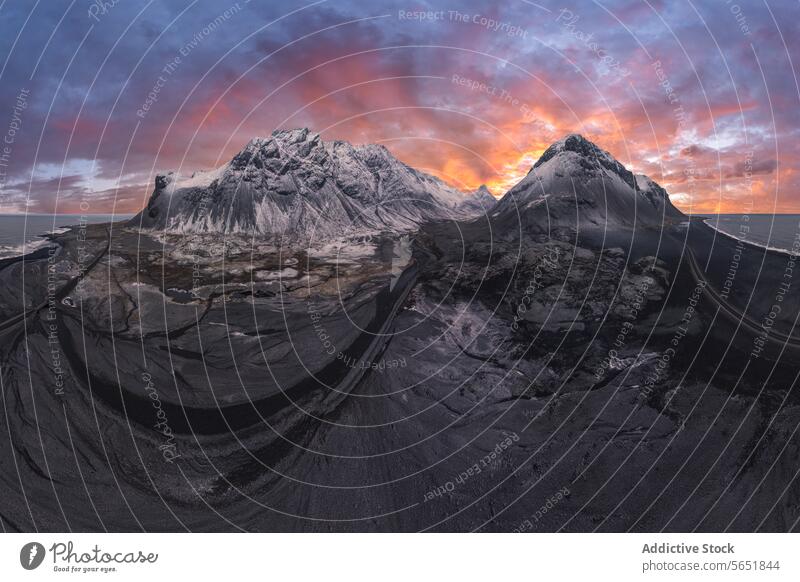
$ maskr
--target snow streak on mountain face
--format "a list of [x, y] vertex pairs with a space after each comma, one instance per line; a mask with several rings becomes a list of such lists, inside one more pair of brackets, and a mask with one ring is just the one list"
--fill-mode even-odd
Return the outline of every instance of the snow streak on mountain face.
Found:
[[494, 205], [495, 199], [483, 191], [468, 195], [427, 174], [418, 171], [397, 160], [385, 147], [377, 145], [352, 145], [343, 141], [326, 142], [307, 129], [277, 131], [269, 138], [254, 138], [227, 164], [211, 172], [198, 173], [184, 180], [171, 173], [156, 177], [155, 189], [146, 208], [129, 222], [131, 226], [174, 232], [217, 232], [266, 235], [309, 241], [321, 241], [374, 231], [409, 231], [433, 220], [465, 220], [488, 212]]
[[556, 142], [547, 149], [526, 176], [504, 196], [492, 214], [494, 220], [509, 226], [521, 222], [525, 230], [539, 231], [562, 227], [601, 228], [629, 228], [636, 225], [657, 227], [669, 221], [681, 219], [685, 216], [672, 205], [665, 190], [646, 176], [633, 174], [607, 152], [579, 135], [572, 134]]
[[272, 236], [315, 243], [376, 232], [410, 232], [425, 223], [440, 220], [465, 220], [488, 214], [499, 227], [536, 233], [561, 228], [631, 228], [637, 225], [654, 228], [685, 217], [671, 203], [665, 190], [646, 176], [633, 174], [611, 155], [579, 135], [569, 135], [549, 147], [526, 176], [497, 202], [485, 186], [468, 195], [397, 160], [385, 147], [377, 145], [355, 145], [340, 141], [326, 142], [307, 129], [277, 131], [269, 138], [254, 138], [227, 164], [210, 172], [200, 172], [187, 179], [171, 174], [157, 176], [155, 190], [146, 208], [129, 223], [148, 229], [183, 233], [202, 232]]

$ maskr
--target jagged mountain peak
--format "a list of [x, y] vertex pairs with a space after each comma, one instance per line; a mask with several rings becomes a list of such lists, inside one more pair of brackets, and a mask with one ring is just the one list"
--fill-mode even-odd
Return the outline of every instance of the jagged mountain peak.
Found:
[[252, 146], [257, 147], [261, 147], [272, 142], [278, 143], [284, 145], [295, 145], [304, 142], [313, 142], [319, 140], [320, 137], [318, 133], [312, 132], [308, 127], [301, 127], [302, 128], [280, 129], [274, 130], [269, 137], [257, 136], [251, 139], [245, 147]]
[[297, 143], [303, 141], [314, 140], [318, 138], [319, 134], [311, 131], [308, 127], [301, 127], [303, 128], [279, 129], [272, 131], [272, 139], [279, 139], [291, 143]]
[[319, 134], [310, 132], [307, 128], [288, 130], [277, 130], [269, 137], [256, 137], [250, 140], [234, 157], [231, 162], [231, 167], [238, 170], [243, 170], [253, 166], [257, 171], [265, 168], [275, 171], [287, 171], [281, 164], [289, 164], [296, 167], [307, 161], [320, 163], [324, 161], [325, 155], [323, 143]]
[[265, 169], [276, 172], [298, 171], [305, 176], [318, 170], [348, 174], [359, 168], [367, 168], [373, 174], [392, 171], [409, 172], [422, 182], [429, 182], [441, 187], [449, 187], [437, 177], [426, 174], [408, 166], [394, 156], [383, 144], [354, 144], [342, 140], [324, 141], [319, 134], [306, 128], [275, 130], [270, 137], [259, 137], [251, 139], [243, 149], [234, 157], [232, 164], [234, 168], [244, 170], [252, 167], [258, 170]]
[[579, 134], [569, 134], [548, 147], [532, 168], [531, 172], [534, 176], [538, 173], [546, 174], [544, 169], [538, 170], [546, 165], [556, 165], [555, 171], [562, 173], [590, 175], [600, 172], [609, 172], [617, 175], [632, 188], [636, 188], [635, 176], [608, 152]]
[[575, 133], [567, 135], [551, 144], [536, 163], [534, 167], [543, 163], [558, 153], [569, 151], [591, 157], [601, 157], [613, 159], [610, 154], [582, 135]]
[[639, 224], [654, 226], [685, 218], [671, 203], [665, 190], [649, 178], [642, 175], [636, 176], [609, 153], [579, 134], [569, 134], [548, 147], [526, 176], [503, 197], [493, 213], [499, 220], [511, 223], [523, 217], [525, 224], [533, 230], [563, 227], [567, 228], [608, 226], [629, 228]]
[[491, 196], [493, 199], [494, 197], [492, 193], [488, 187], [484, 184], [483, 184], [479, 186], [479, 188], [475, 191], [475, 195], [481, 197]]
[[355, 145], [342, 141], [326, 141], [307, 128], [276, 130], [270, 137], [254, 137], [225, 165], [209, 172], [199, 172], [186, 179], [170, 174], [157, 176], [154, 191], [145, 209], [131, 221], [131, 225], [176, 232], [205, 232], [250, 233], [305, 239], [323, 240], [366, 231], [392, 230], [397, 232], [414, 230], [427, 221], [452, 219], [461, 220], [471, 218], [494, 205], [494, 199], [478, 202], [473, 195], [459, 191], [438, 178], [412, 168], [394, 157], [386, 147], [377, 144]]
[[491, 193], [486, 185], [482, 185], [477, 189], [475, 190], [463, 205], [466, 208], [468, 208], [477, 214], [485, 214], [492, 210], [497, 205], [497, 200]]

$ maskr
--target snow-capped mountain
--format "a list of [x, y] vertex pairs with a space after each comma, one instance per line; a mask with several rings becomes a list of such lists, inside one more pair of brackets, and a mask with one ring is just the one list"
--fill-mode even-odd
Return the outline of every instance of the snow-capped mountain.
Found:
[[496, 200], [483, 190], [467, 195], [437, 178], [414, 169], [396, 159], [385, 147], [377, 145], [354, 145], [341, 141], [326, 142], [307, 128], [274, 132], [270, 138], [254, 138], [227, 164], [210, 172], [200, 172], [186, 179], [172, 173], [157, 176], [154, 191], [145, 209], [129, 222], [130, 226], [172, 232], [219, 232], [263, 235], [317, 241], [362, 234], [371, 231], [410, 231], [427, 222], [445, 219], [465, 220], [489, 212]]
[[665, 190], [646, 176], [633, 174], [608, 153], [580, 135], [572, 134], [554, 143], [545, 151], [526, 176], [502, 197], [492, 214], [493, 221], [510, 226], [518, 226], [520, 222], [525, 230], [539, 232], [549, 231], [555, 228], [612, 228], [640, 226], [656, 227], [686, 217], [671, 203]]
[[462, 203], [462, 207], [472, 209], [475, 213], [480, 214], [488, 213], [496, 205], [497, 200], [492, 194], [486, 185], [481, 185], [478, 189], [473, 192], [472, 195], [467, 197], [466, 201]]

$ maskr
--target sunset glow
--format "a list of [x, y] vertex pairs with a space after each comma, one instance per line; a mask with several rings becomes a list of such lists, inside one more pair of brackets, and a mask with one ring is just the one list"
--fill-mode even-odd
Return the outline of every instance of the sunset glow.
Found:
[[[725, 3], [696, 6], [692, 19], [669, 3], [625, 0], [566, 8], [558, 4], [537, 5], [520, 0], [500, 6], [466, 1], [417, 3], [400, 10], [396, 3], [322, 2], [307, 6], [290, 3], [169, 3], [142, 9], [123, 2], [94, 15], [77, 6], [63, 18], [57, 11], [40, 11], [15, 44], [15, 34], [2, 34], [3, 53], [10, 56], [2, 73], [4, 102], [20, 106], [3, 114], [14, 132], [3, 162], [3, 212], [129, 212], [143, 207], [157, 172], [175, 170], [185, 174], [223, 164], [251, 138], [282, 128], [307, 126], [327, 139], [382, 143], [403, 161], [469, 191], [485, 183], [498, 198], [522, 177], [548, 145], [568, 133], [580, 133], [606, 149], [634, 171], [647, 174], [668, 189], [678, 207], [687, 212], [800, 212], [798, 130], [800, 89], [792, 72], [800, 37], [783, 3], [746, 6], [745, 13], [733, 14]], [[11, 2], [2, 8], [4, 26], [19, 31], [32, 8], [25, 2]]]

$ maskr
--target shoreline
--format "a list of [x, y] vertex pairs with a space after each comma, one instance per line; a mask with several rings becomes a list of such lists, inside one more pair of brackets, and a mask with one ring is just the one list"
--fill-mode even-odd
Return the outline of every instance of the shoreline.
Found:
[[737, 243], [742, 243], [759, 250], [764, 250], [788, 257], [795, 256], [797, 255], [790, 249], [768, 246], [746, 239], [741, 239], [714, 226], [708, 222], [714, 216], [696, 215], [689, 215], [690, 219], [700, 222], [716, 232]]
[[25, 217], [30, 216], [47, 217], [76, 218], [76, 223], [52, 228], [34, 235], [30, 240], [22, 242], [16, 246], [10, 245], [0, 245], [0, 248], [5, 247], [5, 254], [0, 253], [0, 269], [19, 261], [29, 258], [35, 260], [40, 257], [40, 253], [57, 243], [57, 237], [68, 233], [72, 230], [80, 227], [80, 221], [82, 217], [97, 218], [114, 218], [114, 220], [107, 220], [100, 222], [87, 222], [87, 225], [102, 224], [114, 224], [126, 221], [133, 215], [117, 214], [46, 214], [24, 213], [0, 213], [0, 217]]
[[43, 246], [32, 250], [27, 253], [0, 258], [0, 271], [11, 265], [24, 260], [34, 261], [46, 258], [50, 249], [55, 246], [62, 246], [52, 240], [47, 240]]

